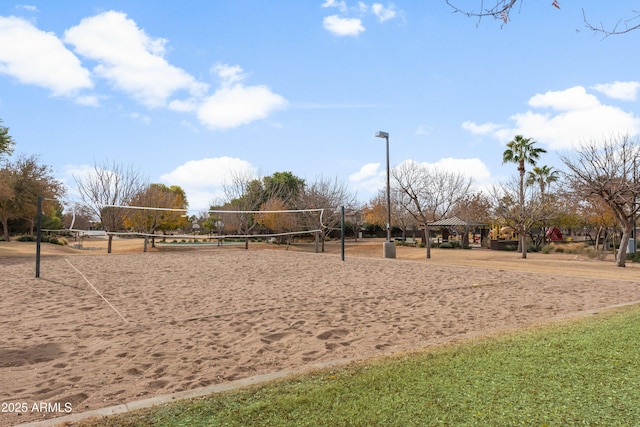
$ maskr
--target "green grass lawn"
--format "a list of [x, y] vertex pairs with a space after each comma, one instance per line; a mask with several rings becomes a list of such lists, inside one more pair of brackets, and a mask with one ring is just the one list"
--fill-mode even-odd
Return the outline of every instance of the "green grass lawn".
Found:
[[79, 425], [124, 426], [467, 426], [640, 426], [640, 307], [632, 306], [588, 317], [489, 338], [478, 339], [414, 353], [355, 364], [240, 390], [129, 413]]

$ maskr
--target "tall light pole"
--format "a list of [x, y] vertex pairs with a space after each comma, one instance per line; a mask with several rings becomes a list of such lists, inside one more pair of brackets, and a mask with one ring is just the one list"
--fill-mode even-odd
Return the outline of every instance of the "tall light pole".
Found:
[[386, 188], [387, 210], [387, 239], [383, 246], [383, 257], [388, 258], [395, 258], [396, 256], [395, 246], [391, 239], [391, 212], [390, 189], [390, 174], [389, 151], [389, 132], [378, 131], [375, 136], [386, 140]]

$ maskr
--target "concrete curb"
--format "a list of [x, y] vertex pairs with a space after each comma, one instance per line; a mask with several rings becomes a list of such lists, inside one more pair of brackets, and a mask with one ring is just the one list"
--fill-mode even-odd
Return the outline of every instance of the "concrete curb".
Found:
[[15, 427], [50, 427], [64, 425], [95, 417], [104, 417], [165, 404], [181, 400], [205, 396], [267, 382], [287, 377], [308, 373], [316, 370], [345, 365], [357, 360], [350, 358], [336, 360], [317, 364], [299, 369], [284, 370], [276, 372], [259, 375], [222, 384], [216, 384], [201, 388], [182, 391], [123, 404], [44, 420], [20, 424]]

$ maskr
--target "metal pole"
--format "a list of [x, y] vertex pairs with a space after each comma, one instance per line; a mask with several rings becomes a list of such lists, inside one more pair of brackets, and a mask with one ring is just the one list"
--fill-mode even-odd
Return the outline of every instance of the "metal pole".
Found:
[[36, 270], [35, 277], [38, 278], [40, 277], [40, 267], [41, 245], [41, 234], [42, 216], [42, 212], [43, 196], [38, 196], [37, 203], [37, 221], [36, 244]]
[[391, 230], [390, 226], [391, 222], [391, 212], [390, 189], [390, 173], [389, 150], [389, 137], [388, 135], [385, 137], [386, 141], [386, 173], [387, 187], [386, 191], [387, 205], [387, 242], [391, 242]]
[[376, 134], [376, 137], [385, 138], [386, 144], [386, 179], [387, 219], [387, 236], [386, 240], [383, 244], [383, 256], [386, 258], [395, 258], [396, 256], [395, 246], [391, 240], [391, 210], [390, 187], [390, 170], [389, 147], [389, 136], [388, 132], [383, 132], [381, 131]]
[[345, 209], [343, 205], [341, 208], [341, 260], [344, 261], [345, 259]]
[[632, 236], [633, 238], [632, 253], [636, 253], [638, 245], [637, 240], [637, 211], [636, 213], [637, 205], [637, 157], [634, 157], [633, 166], [633, 173], [634, 187], [633, 196], [633, 225]]

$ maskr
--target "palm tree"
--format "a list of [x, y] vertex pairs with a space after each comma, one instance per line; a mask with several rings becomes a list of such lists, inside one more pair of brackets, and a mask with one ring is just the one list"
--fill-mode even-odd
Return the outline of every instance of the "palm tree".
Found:
[[527, 176], [526, 185], [538, 184], [540, 188], [541, 195], [544, 196], [549, 185], [557, 181], [559, 177], [559, 172], [552, 167], [545, 165], [539, 167], [535, 166], [532, 171], [528, 172]]
[[546, 150], [534, 146], [537, 142], [531, 138], [525, 138], [521, 135], [516, 135], [513, 140], [508, 143], [507, 148], [503, 154], [503, 163], [517, 163], [520, 177], [519, 184], [519, 203], [520, 211], [518, 229], [520, 240], [520, 247], [522, 254], [522, 258], [526, 258], [526, 236], [524, 226], [524, 204], [525, 164], [527, 163], [534, 166], [542, 153], [546, 153]]
[[[540, 189], [540, 202], [545, 208], [549, 206], [549, 198], [547, 195], [547, 190], [551, 184], [558, 181], [559, 177], [559, 172], [552, 167], [546, 165], [542, 166], [535, 166], [532, 171], [527, 173], [526, 185], [538, 185]], [[546, 236], [547, 228], [544, 224], [542, 228], [543, 234], [543, 243], [546, 243]]]

